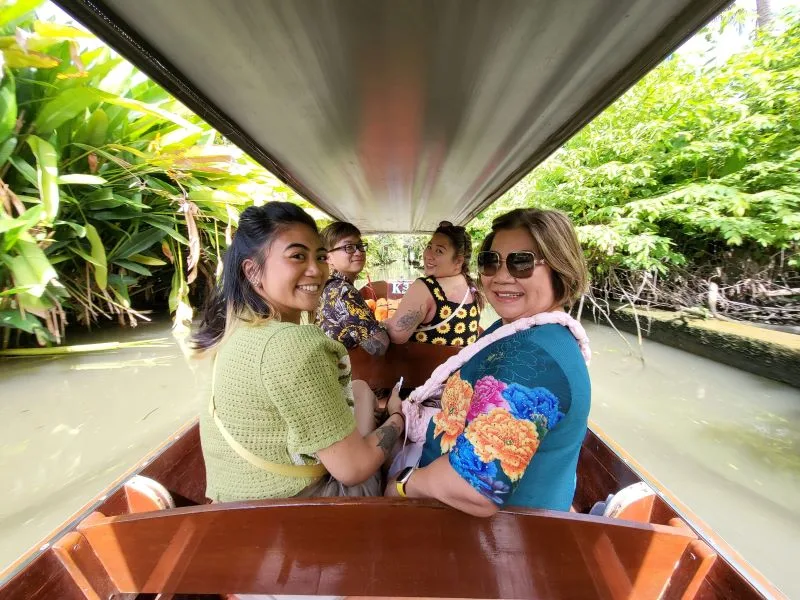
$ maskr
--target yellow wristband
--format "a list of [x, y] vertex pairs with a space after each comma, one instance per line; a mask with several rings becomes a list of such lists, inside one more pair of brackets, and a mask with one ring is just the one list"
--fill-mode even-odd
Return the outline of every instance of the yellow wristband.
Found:
[[396, 487], [398, 494], [402, 497], [407, 497], [406, 490], [406, 485], [408, 482], [415, 469], [414, 467], [405, 467], [400, 473], [397, 478], [396, 483]]

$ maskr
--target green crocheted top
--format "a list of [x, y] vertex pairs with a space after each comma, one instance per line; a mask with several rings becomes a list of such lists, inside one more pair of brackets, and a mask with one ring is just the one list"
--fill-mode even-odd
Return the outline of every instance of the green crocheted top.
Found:
[[[271, 462], [287, 464], [315, 464], [317, 452], [346, 437], [355, 430], [355, 420], [350, 405], [352, 401], [349, 358], [343, 345], [330, 339], [316, 325], [298, 325], [274, 321], [264, 325], [254, 326], [241, 324], [219, 350], [216, 363], [215, 402], [217, 414], [232, 437], [255, 455]], [[258, 469], [236, 454], [223, 438], [208, 411], [208, 398], [204, 398], [200, 424], [201, 441], [207, 476], [207, 497], [223, 502], [253, 499], [293, 497], [315, 480], [280, 476]]]

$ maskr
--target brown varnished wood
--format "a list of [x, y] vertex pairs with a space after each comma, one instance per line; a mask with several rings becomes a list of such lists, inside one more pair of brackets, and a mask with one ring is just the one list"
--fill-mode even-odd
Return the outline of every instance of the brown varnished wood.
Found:
[[674, 528], [621, 522], [583, 515], [523, 510], [503, 511], [491, 520], [477, 519], [434, 503], [381, 499], [288, 500], [203, 506], [111, 518], [78, 527], [89, 541], [117, 587], [123, 592], [234, 593], [512, 598], [607, 598], [656, 597], [666, 584], [675, 563], [695, 535]]
[[391, 283], [383, 280], [376, 281], [372, 281], [360, 288], [359, 291], [363, 298], [377, 300], [378, 298], [401, 299], [404, 294], [394, 292]]
[[155, 480], [164, 485], [173, 497], [177, 505], [201, 504], [206, 502], [205, 492], [206, 484], [205, 469], [200, 442], [199, 426], [195, 425], [176, 435], [172, 443], [158, 456], [158, 460], [152, 460], [141, 470], [140, 474]]
[[588, 512], [595, 502], [606, 499], [608, 495], [614, 494], [624, 488], [641, 480], [603, 441], [590, 430], [588, 430], [580, 452], [577, 474], [577, 486], [573, 504], [578, 512]]
[[[52, 552], [45, 552], [0, 588], [0, 600], [13, 600], [25, 598], [64, 598], [69, 599], [83, 597], [79, 589], [60, 565], [53, 561]], [[593, 463], [604, 469], [605, 488], [598, 488], [596, 499], [601, 499], [639, 478], [629, 465], [636, 465], [629, 456], [616, 454], [603, 438], [589, 430], [585, 446], [593, 452], [582, 452], [579, 474], [590, 468]], [[758, 598], [763, 597], [724, 560], [716, 560], [694, 597], [699, 600], [730, 598]], [[204, 471], [198, 471], [197, 464], [202, 462], [199, 445], [188, 443], [175, 447], [184, 449], [177, 453], [196, 452], [195, 460], [188, 456], [176, 460], [175, 451], [167, 453], [175, 444], [165, 447], [159, 455], [150, 458], [147, 462], [151, 473], [160, 471], [168, 475], [174, 472], [175, 466], [180, 463], [195, 465], [193, 470], [182, 473], [182, 479], [198, 478], [204, 481]], [[116, 491], [102, 504], [104, 512], [110, 515], [125, 514], [128, 509], [122, 489]], [[654, 502], [651, 518], [656, 523], [665, 524], [678, 513], [659, 496]], [[676, 570], [676, 579], [668, 589], [671, 598], [684, 598], [684, 590], [691, 578], [681, 577], [682, 564]], [[196, 423], [182, 434], [199, 440]], [[581, 489], [582, 479], [579, 475], [578, 493], [575, 498], [588, 497], [586, 491]], [[609, 462], [604, 466], [597, 463], [597, 456]], [[96, 523], [103, 515], [96, 514], [89, 520]], [[167, 458], [164, 466], [160, 465], [163, 454]], [[392, 594], [382, 593], [374, 596], [388, 596]]]
[[412, 388], [423, 384], [435, 368], [459, 351], [458, 347], [441, 346], [430, 344], [409, 343], [402, 345], [391, 344], [384, 356], [372, 356], [360, 348], [353, 349], [349, 352], [352, 369], [352, 378], [365, 380], [371, 388], [376, 390], [392, 388], [396, 384], [400, 377], [404, 377], [403, 388]]
[[[699, 597], [700, 590], [708, 580], [708, 576], [718, 557], [716, 553], [702, 540], [698, 539], [691, 542], [686, 549], [679, 563], [674, 572], [664, 596], [665, 600], [693, 600]], [[690, 531], [688, 526], [681, 518], [674, 518], [670, 520], [670, 525]]]
[[47, 551], [38, 556], [14, 577], [4, 583], [0, 588], [0, 600], [85, 600], [85, 595], [79, 586], [53, 552]]
[[[205, 501], [205, 470], [199, 440], [199, 429], [196, 419], [182, 427], [172, 436], [75, 513], [49, 535], [0, 573], [0, 600], [55, 599], [71, 600], [85, 597], [49, 546], [74, 529], [78, 522], [94, 511], [99, 511], [105, 516], [127, 515], [130, 509], [123, 483], [136, 474], [147, 475], [159, 481], [169, 489], [175, 499], [185, 505]], [[184, 497], [174, 489], [184, 492], [190, 497]]]
[[650, 496], [638, 500], [632, 503], [628, 506], [615, 517], [619, 519], [628, 520], [645, 523], [650, 523], [650, 520], [654, 503], [654, 496]]
[[[99, 600], [111, 597], [112, 594], [118, 594], [118, 590], [113, 585], [85, 537], [77, 532], [73, 531], [63, 536], [60, 540], [53, 545], [52, 552], [88, 600]], [[132, 600], [132, 595], [116, 596], [117, 600]]]

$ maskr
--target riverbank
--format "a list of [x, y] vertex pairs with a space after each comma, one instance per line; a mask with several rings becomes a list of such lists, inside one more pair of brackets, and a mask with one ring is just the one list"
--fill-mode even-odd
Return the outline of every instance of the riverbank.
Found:
[[677, 348], [758, 375], [800, 388], [800, 335], [762, 328], [747, 323], [724, 321], [712, 318], [706, 319], [687, 314], [658, 310], [634, 310], [627, 306], [609, 312], [616, 327], [630, 333], [637, 334], [637, 318], [642, 337]]

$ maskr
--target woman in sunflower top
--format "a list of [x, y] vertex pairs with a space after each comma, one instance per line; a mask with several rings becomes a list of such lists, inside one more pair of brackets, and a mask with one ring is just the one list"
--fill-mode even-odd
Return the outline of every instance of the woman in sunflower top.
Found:
[[362, 296], [353, 284], [356, 278], [365, 266], [367, 246], [361, 239], [361, 233], [352, 223], [342, 222], [333, 222], [320, 233], [323, 244], [328, 251], [328, 263], [331, 269], [323, 290], [320, 306], [317, 312], [316, 322], [329, 337], [340, 342], [348, 349], [360, 346], [371, 355], [384, 355], [389, 344], [389, 336], [384, 328], [375, 317]]
[[[578, 456], [586, 432], [590, 403], [590, 383], [586, 362], [590, 354], [584, 329], [564, 311], [585, 291], [587, 276], [583, 254], [569, 218], [557, 211], [518, 209], [495, 219], [477, 260], [483, 291], [501, 318], [484, 332], [475, 347], [465, 349], [452, 360], [456, 371], [438, 375], [447, 381], [440, 399], [441, 410], [426, 424], [421, 420], [422, 453], [418, 468], [407, 466], [387, 488], [387, 494], [435, 499], [477, 516], [490, 516], [502, 505], [569, 511], [574, 494]], [[417, 389], [403, 407], [410, 419]], [[435, 376], [419, 390], [424, 401], [424, 388], [436, 385]]]
[[328, 273], [327, 252], [320, 239], [314, 219], [297, 206], [287, 202], [271, 202], [242, 212], [237, 231], [225, 254], [222, 280], [207, 304], [202, 323], [193, 341], [196, 352], [214, 352], [208, 408], [201, 412], [200, 435], [207, 476], [207, 497], [219, 502], [300, 496], [355, 496], [380, 494], [379, 471], [403, 428], [398, 389], [394, 389], [387, 406], [391, 417], [379, 428], [374, 428], [373, 409], [376, 398], [364, 381], [351, 381], [349, 357], [343, 345], [327, 337], [315, 324], [300, 324], [302, 314], [316, 310]]
[[465, 229], [445, 221], [439, 225], [425, 249], [423, 257], [425, 277], [416, 280], [409, 288], [393, 317], [384, 322], [393, 343], [401, 344], [409, 341], [454, 346], [465, 346], [474, 342], [478, 338], [480, 314], [483, 300], [469, 273], [469, 264], [472, 253], [471, 239]]

